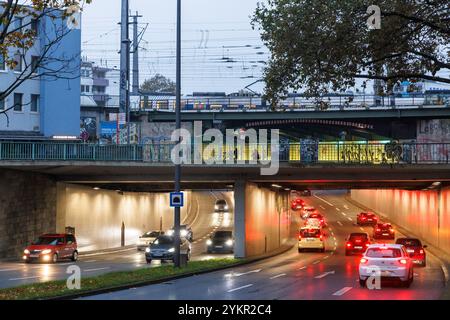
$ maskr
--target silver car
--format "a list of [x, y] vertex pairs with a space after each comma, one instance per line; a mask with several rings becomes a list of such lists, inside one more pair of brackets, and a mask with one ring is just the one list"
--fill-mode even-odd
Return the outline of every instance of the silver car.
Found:
[[216, 201], [214, 209], [215, 209], [215, 212], [226, 212], [230, 209], [229, 208], [227, 201], [223, 199], [220, 199]]
[[[174, 241], [174, 236], [162, 235], [157, 238], [145, 251], [146, 262], [149, 264], [154, 260], [169, 261], [173, 261], [174, 259], [175, 248]], [[181, 238], [180, 252], [187, 255], [187, 259], [189, 262], [191, 255], [191, 243], [184, 238]]]
[[142, 251], [144, 250], [160, 236], [165, 234], [161, 231], [150, 231], [148, 232], [147, 232], [141, 236], [139, 238], [137, 242], [137, 249], [138, 251]]

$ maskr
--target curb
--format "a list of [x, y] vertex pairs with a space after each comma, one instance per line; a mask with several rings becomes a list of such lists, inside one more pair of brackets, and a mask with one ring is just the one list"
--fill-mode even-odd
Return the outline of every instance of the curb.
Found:
[[57, 301], [68, 300], [72, 300], [85, 297], [114, 292], [119, 291], [140, 287], [163, 283], [169, 281], [181, 279], [213, 272], [225, 270], [230, 269], [236, 267], [247, 265], [267, 259], [271, 258], [275, 256], [280, 255], [292, 249], [294, 245], [285, 245], [279, 249], [272, 252], [271, 253], [253, 258], [246, 259], [231, 265], [226, 266], [208, 270], [192, 272], [187, 273], [155, 280], [138, 282], [113, 287], [94, 290], [76, 294], [73, 294], [55, 297], [43, 298], [37, 298], [31, 300]]

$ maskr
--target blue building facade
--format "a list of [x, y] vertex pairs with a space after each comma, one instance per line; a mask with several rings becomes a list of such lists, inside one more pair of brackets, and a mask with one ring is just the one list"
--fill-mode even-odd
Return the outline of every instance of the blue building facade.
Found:
[[[25, 81], [0, 103], [0, 111], [6, 111], [6, 115], [0, 113], [0, 138], [30, 137], [49, 138], [56, 136], [65, 136], [78, 137], [80, 130], [80, 95], [81, 31], [81, 27], [69, 28], [66, 20], [45, 17], [37, 21], [37, 36], [33, 48], [24, 53], [22, 58], [26, 65], [31, 63], [34, 58], [42, 56], [43, 52], [47, 52], [44, 64], [45, 70], [40, 69], [38, 73], [40, 76]], [[20, 70], [11, 70], [5, 65], [0, 65], [0, 92], [9, 87], [20, 75]], [[10, 55], [18, 54], [11, 50]], [[21, 19], [31, 19], [29, 16]], [[23, 25], [29, 25], [25, 20]]]

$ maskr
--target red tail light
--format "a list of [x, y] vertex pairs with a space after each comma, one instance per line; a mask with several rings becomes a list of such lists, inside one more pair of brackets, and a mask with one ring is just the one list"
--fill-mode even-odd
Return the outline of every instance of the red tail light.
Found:
[[381, 232], [381, 230], [382, 229], [378, 228], [377, 227], [376, 232]]
[[323, 235], [320, 235], [320, 241], [323, 241]]
[[352, 244], [348, 242], [346, 245], [348, 246], [346, 247], [350, 247], [348, 248], [352, 247]]
[[423, 253], [424, 255], [424, 250], [422, 248], [420, 251], [421, 256]]
[[400, 259], [399, 262], [404, 265], [408, 264], [407, 263], [407, 260], [405, 259]]
[[367, 264], [368, 263], [368, 259], [364, 258], [363, 257], [360, 261], [361, 264]]
[[394, 233], [394, 229], [392, 227], [390, 230], [391, 233]]

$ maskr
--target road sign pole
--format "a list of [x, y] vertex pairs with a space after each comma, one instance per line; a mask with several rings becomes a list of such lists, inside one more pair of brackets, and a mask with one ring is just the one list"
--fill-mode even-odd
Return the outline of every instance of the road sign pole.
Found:
[[[176, 128], [178, 131], [181, 127], [181, 0], [177, 0], [177, 27], [176, 60]], [[180, 216], [180, 208], [176, 207], [174, 210], [175, 252], [174, 263], [176, 268], [180, 268], [180, 225], [181, 221]], [[181, 192], [181, 165], [177, 164], [175, 167], [175, 192]]]

